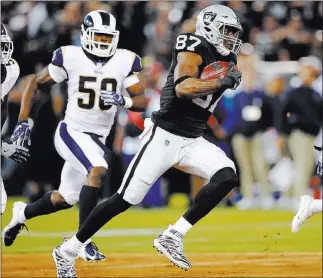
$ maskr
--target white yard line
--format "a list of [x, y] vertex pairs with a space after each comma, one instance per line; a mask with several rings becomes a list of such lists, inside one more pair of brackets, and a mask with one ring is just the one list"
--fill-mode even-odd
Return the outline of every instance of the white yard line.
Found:
[[[114, 237], [119, 236], [123, 237], [132, 236], [147, 236], [156, 235], [156, 236], [164, 230], [160, 229], [157, 229], [153, 228], [145, 229], [142, 228], [138, 229], [114, 229], [102, 230], [98, 231], [95, 235], [95, 237]], [[76, 231], [72, 232], [71, 231], [61, 232], [40, 232], [34, 231], [26, 232], [28, 231], [23, 231], [19, 234], [19, 238], [21, 236], [42, 237], [48, 238], [61, 237], [68, 236], [66, 237], [71, 237], [75, 235]]]
[[[120, 229], [113, 229], [99, 230], [95, 235], [95, 237], [115, 237], [119, 236], [122, 237], [141, 236], [145, 236], [158, 235], [165, 230], [161, 228], [122, 228]], [[230, 224], [223, 226], [219, 225], [219, 227], [206, 225], [199, 227], [199, 231], [214, 229], [221, 230], [225, 229], [236, 230], [240, 230], [246, 227], [253, 230], [258, 229], [265, 230], [265, 228], [283, 228], [290, 227], [290, 223], [286, 222], [276, 222], [274, 223], [268, 223], [256, 226], [250, 225], [235, 224], [230, 225]], [[19, 236], [44, 237], [42, 238], [67, 237], [72, 237], [77, 231], [50, 232], [42, 231], [32, 231], [28, 232], [24, 230]], [[313, 228], [320, 227], [323, 225], [320, 223], [308, 223], [308, 227], [309, 226]]]

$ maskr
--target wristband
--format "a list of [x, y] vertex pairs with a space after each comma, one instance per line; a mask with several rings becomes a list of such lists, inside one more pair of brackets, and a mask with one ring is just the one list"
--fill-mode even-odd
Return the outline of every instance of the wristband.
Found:
[[122, 106], [128, 109], [132, 107], [133, 105], [133, 100], [131, 98], [127, 97], [123, 97], [125, 102], [124, 106]]
[[179, 83], [180, 83], [189, 78], [191, 78], [191, 76], [186, 76], [188, 75], [184, 76], [183, 76], [177, 79], [174, 83], [175, 88]]

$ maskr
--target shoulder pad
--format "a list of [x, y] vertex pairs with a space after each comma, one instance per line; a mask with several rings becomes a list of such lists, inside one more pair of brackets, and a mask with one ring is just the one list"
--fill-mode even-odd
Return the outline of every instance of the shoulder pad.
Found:
[[63, 67], [63, 55], [62, 48], [59, 48], [53, 52], [52, 62], [50, 62], [54, 65], [59, 67]]
[[143, 68], [142, 64], [142, 60], [140, 56], [134, 53], [135, 56], [132, 67], [131, 72], [136, 73], [137, 73], [141, 72]]
[[15, 60], [11, 58], [8, 62], [8, 64], [6, 65], [8, 68], [8, 74], [10, 74], [10, 77], [8, 78], [10, 78], [14, 79], [13, 78], [17, 79], [19, 77], [20, 73], [20, 68], [18, 64]]
[[142, 60], [140, 56], [133, 52], [129, 50], [125, 49], [118, 49], [118, 50], [122, 57], [126, 58], [124, 59], [129, 59], [129, 65], [131, 65], [129, 75], [133, 73], [137, 73], [141, 72], [143, 68], [142, 64]]

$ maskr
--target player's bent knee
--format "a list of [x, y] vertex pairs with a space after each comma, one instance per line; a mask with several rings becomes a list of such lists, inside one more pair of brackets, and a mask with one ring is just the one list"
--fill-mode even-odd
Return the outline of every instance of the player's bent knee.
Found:
[[88, 182], [89, 186], [98, 187], [99, 189], [102, 185], [107, 172], [107, 168], [103, 167], [95, 167], [91, 169], [88, 175]]
[[77, 203], [78, 201], [78, 195], [76, 194], [65, 194], [58, 191], [53, 191], [51, 198], [52, 203], [55, 207], [64, 209], [67, 208], [71, 207]]
[[235, 171], [235, 168], [229, 167], [224, 167], [218, 171], [211, 177], [210, 182], [216, 184], [227, 183], [234, 187], [238, 185], [238, 178]]
[[134, 176], [129, 185], [125, 190], [123, 194], [121, 193], [122, 196], [125, 201], [133, 205], [136, 205], [140, 203], [144, 198], [148, 192], [150, 188], [150, 184], [141, 179], [135, 175]]

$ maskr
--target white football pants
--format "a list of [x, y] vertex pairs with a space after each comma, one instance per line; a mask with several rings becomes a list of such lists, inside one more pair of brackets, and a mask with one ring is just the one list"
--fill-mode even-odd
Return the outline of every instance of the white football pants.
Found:
[[140, 149], [130, 164], [127, 170], [121, 186], [118, 191], [122, 196], [124, 200], [134, 205], [141, 202], [149, 190], [151, 185], [166, 171], [172, 167], [178, 168], [188, 173], [199, 176], [209, 181], [216, 172], [225, 167], [229, 167], [235, 169], [235, 165], [220, 148], [201, 137], [197, 138], [187, 138], [175, 135], [153, 124], [150, 119], [145, 119], [145, 128], [140, 137], [142, 141]]
[[61, 183], [58, 190], [68, 204], [73, 205], [78, 202], [80, 192], [83, 186], [87, 184], [87, 175], [90, 170], [95, 167], [103, 167], [107, 169], [108, 167], [106, 159], [109, 151], [105, 145], [106, 137], [93, 134], [84, 133], [67, 126], [67, 124], [63, 121], [59, 123], [59, 124], [56, 130], [54, 141], [56, 149], [59, 154], [65, 161], [61, 175]]

